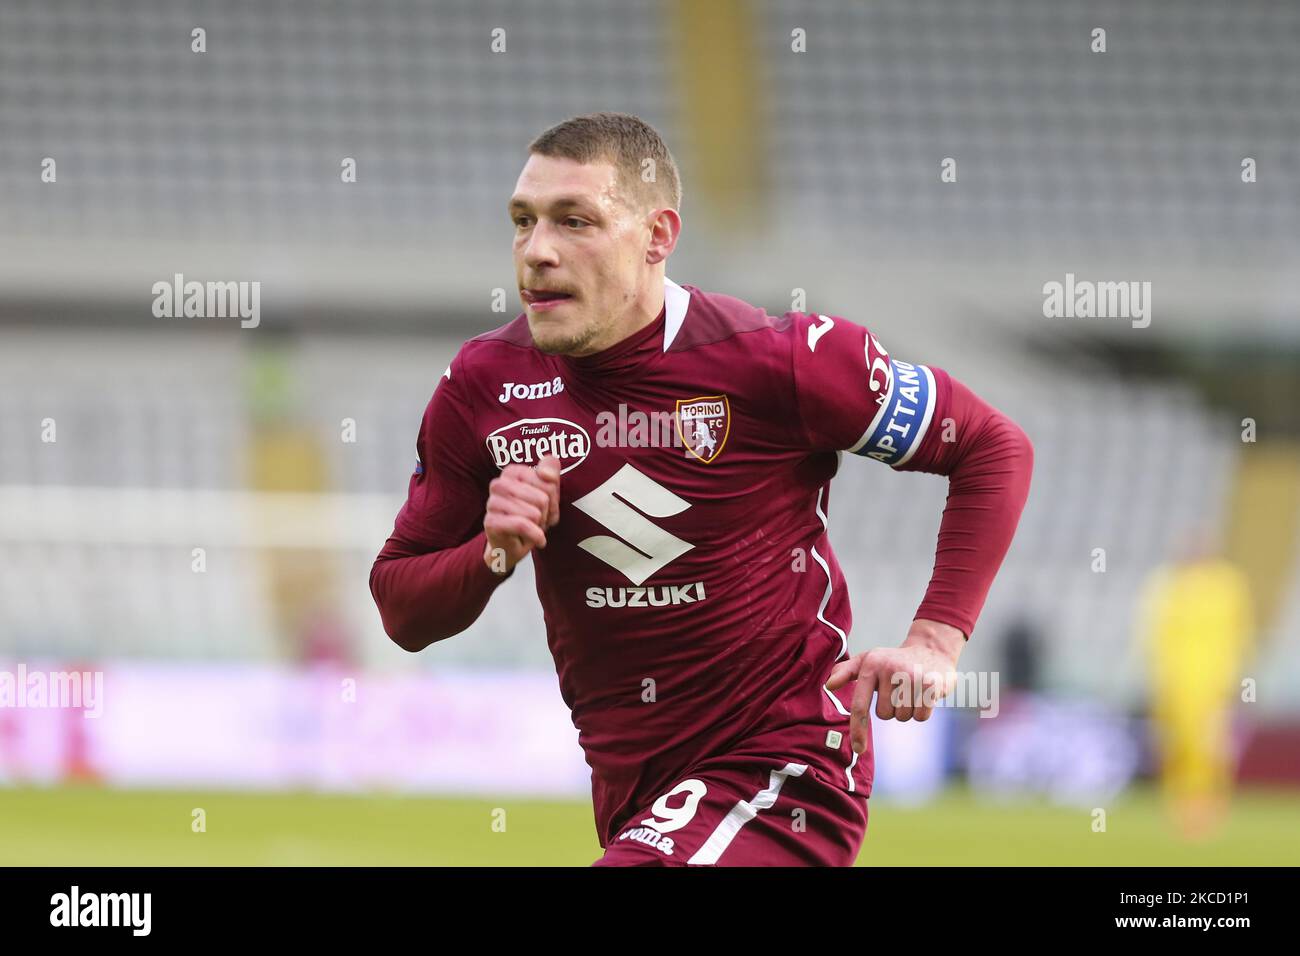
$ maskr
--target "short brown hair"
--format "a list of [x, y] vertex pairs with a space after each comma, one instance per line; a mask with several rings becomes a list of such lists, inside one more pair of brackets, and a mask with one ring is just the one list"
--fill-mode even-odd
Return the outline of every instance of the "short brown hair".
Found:
[[[666, 204], [679, 211], [681, 199], [680, 177], [674, 158], [658, 132], [650, 125], [634, 115], [614, 112], [597, 112], [568, 119], [546, 130], [529, 144], [529, 152], [549, 157], [567, 158], [582, 163], [606, 161], [617, 168], [624, 190], [650, 204]], [[645, 159], [653, 160], [654, 182], [645, 182], [641, 176]]]

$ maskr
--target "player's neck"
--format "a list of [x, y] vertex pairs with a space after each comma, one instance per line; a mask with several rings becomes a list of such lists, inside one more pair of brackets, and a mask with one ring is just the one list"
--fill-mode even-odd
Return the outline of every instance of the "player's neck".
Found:
[[563, 360], [573, 369], [587, 375], [612, 376], [624, 376], [630, 374], [652, 356], [660, 352], [665, 325], [665, 305], [661, 303], [658, 312], [646, 321], [638, 321], [635, 326], [629, 323], [618, 340], [597, 351], [578, 356], [566, 355]]
[[662, 316], [665, 308], [664, 282], [661, 278], [639, 305], [622, 318], [610, 332], [608, 338], [591, 351], [582, 356], [574, 356], [584, 358], [596, 356], [615, 347], [640, 333]]

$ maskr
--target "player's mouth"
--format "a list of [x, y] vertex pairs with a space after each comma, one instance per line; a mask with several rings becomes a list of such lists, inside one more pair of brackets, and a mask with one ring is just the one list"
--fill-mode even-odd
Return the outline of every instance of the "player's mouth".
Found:
[[526, 288], [521, 290], [521, 298], [535, 312], [550, 311], [573, 299], [572, 294], [567, 292], [537, 288]]

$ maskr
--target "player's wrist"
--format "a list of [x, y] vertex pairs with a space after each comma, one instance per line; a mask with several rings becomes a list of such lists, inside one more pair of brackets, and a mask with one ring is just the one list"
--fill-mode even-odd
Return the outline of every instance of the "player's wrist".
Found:
[[954, 626], [933, 620], [918, 618], [913, 621], [902, 647], [922, 647], [943, 654], [955, 665], [966, 643], [966, 636], [960, 629]]
[[490, 539], [485, 541], [483, 557], [483, 563], [494, 576], [503, 579], [510, 576], [513, 570], [514, 564], [510, 562], [506, 549], [493, 545]]

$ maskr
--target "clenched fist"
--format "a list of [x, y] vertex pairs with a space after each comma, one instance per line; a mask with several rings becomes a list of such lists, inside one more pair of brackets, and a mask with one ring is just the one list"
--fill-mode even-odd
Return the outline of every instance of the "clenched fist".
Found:
[[505, 575], [534, 548], [546, 547], [545, 531], [559, 521], [560, 460], [555, 456], [547, 454], [535, 468], [517, 464], [509, 465], [490, 484], [484, 527], [488, 539], [483, 560], [495, 574]]

